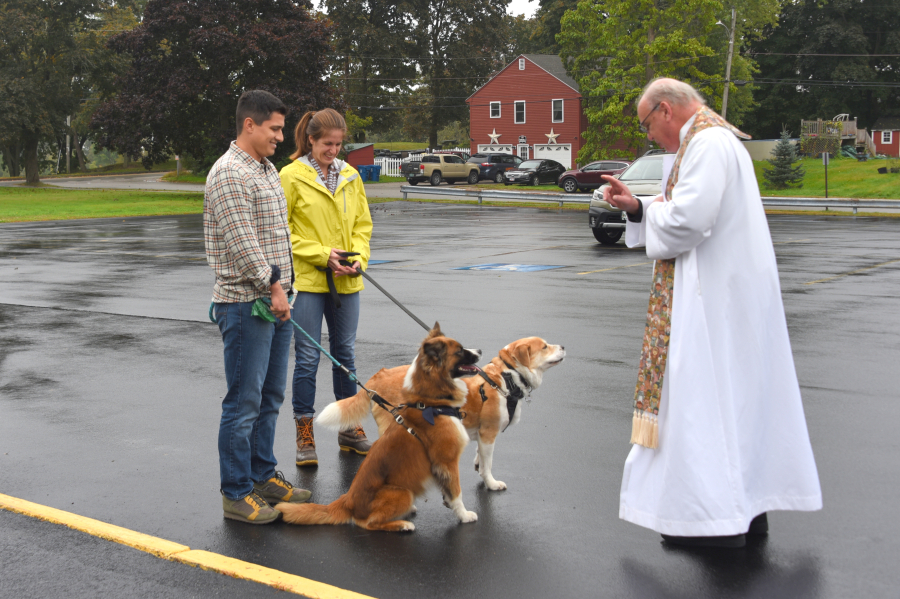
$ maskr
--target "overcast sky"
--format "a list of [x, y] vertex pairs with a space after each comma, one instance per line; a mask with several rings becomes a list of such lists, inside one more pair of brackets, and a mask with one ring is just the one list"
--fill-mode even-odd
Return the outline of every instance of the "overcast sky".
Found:
[[536, 0], [512, 0], [508, 7], [508, 13], [513, 15], [524, 14], [528, 17], [533, 17], [535, 12], [539, 6], [538, 1]]

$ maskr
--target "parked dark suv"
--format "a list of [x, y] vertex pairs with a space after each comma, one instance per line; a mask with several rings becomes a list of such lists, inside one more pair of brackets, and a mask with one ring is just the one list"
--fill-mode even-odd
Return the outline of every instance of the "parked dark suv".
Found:
[[522, 162], [522, 159], [515, 155], [503, 153], [475, 153], [466, 162], [479, 164], [480, 170], [479, 180], [492, 180], [498, 183], [504, 183], [504, 173], [508, 170], [515, 168]]

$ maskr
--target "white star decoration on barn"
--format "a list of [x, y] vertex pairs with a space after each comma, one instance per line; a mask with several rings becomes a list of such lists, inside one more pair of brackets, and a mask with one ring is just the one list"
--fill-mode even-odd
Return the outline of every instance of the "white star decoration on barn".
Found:
[[496, 129], [494, 127], [493, 132], [494, 133], [488, 134], [486, 134], [490, 137], [491, 141], [490, 144], [495, 144], [499, 143], [499, 137], [503, 135], [502, 134], [498, 134], [496, 133]]
[[557, 143], [556, 138], [561, 134], [555, 134], [553, 128], [551, 128], [551, 132], [549, 134], [545, 134], [546, 137], [548, 137], [548, 144], [553, 144]]

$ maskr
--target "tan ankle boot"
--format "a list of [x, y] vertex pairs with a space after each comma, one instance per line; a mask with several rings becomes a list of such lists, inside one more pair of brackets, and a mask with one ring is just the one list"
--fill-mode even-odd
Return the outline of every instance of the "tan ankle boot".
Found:
[[313, 417], [302, 417], [298, 419], [295, 417], [297, 450], [296, 457], [296, 466], [318, 466], [318, 461], [315, 449], [315, 443], [313, 429]]

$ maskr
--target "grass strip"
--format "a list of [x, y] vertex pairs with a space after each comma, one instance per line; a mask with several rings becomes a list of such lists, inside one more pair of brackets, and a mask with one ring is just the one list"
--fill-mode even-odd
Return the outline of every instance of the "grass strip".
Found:
[[135, 190], [89, 190], [75, 189], [0, 187], [0, 222], [14, 222], [119, 217], [194, 214], [202, 213], [203, 194], [199, 192], [159, 192]]
[[[162, 192], [131, 190], [99, 190], [63, 189], [48, 187], [34, 188], [0, 187], [0, 223], [98, 218], [192, 214], [202, 214], [203, 193], [198, 192]], [[521, 207], [557, 211], [561, 210], [586, 212], [589, 207], [585, 204], [566, 204], [561, 208], [554, 202], [520, 202], [484, 200], [480, 205], [477, 200], [455, 199], [429, 199], [369, 198], [369, 204], [374, 205], [391, 202], [468, 205], [477, 205], [495, 207]], [[789, 214], [793, 215], [845, 217], [853, 216], [849, 211], [825, 210], [815, 211], [766, 209], [767, 214]], [[856, 216], [900, 218], [900, 213], [859, 212]]]

